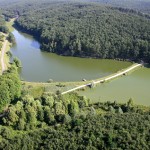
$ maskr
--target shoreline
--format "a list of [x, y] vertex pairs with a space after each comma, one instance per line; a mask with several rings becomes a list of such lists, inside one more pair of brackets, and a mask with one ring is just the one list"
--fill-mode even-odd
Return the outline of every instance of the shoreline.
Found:
[[31, 32], [27, 30], [22, 28], [21, 26], [16, 23], [15, 22], [16, 19], [12, 18], [14, 19], [13, 29], [14, 28], [19, 31], [25, 34], [27, 34], [31, 36], [38, 41], [40, 45], [40, 49], [42, 52], [53, 53], [60, 56], [73, 57], [82, 58], [97, 59], [107, 59], [121, 61], [125, 61], [133, 63], [140, 63], [142, 61], [144, 65], [145, 64], [149, 64], [146, 62], [145, 62], [142, 60], [138, 59], [140, 60], [127, 59], [121, 58], [101, 58], [97, 56], [98, 57], [93, 56], [89, 56], [83, 55], [84, 56], [76, 55], [68, 55], [54, 52], [50, 52], [47, 50], [41, 49], [41, 45], [40, 34], [38, 35], [35, 33], [31, 33]]
[[[127, 60], [123, 59], [115, 58], [117, 59], [111, 59], [109, 60], [125, 61], [133, 63], [132, 65], [127, 68], [122, 69], [117, 72], [105, 77], [95, 79], [91, 80], [83, 81], [71, 81], [66, 82], [60, 81], [60, 82], [58, 81], [49, 83], [47, 82], [34, 82], [22, 81], [22, 85], [27, 86], [31, 86], [36, 87], [36, 86], [40, 87], [44, 87], [51, 86], [52, 91], [56, 92], [56, 86], [58, 91], [59, 90], [60, 90], [62, 94], [63, 93], [68, 90], [71, 89], [73, 89], [81, 86], [82, 88], [83, 84], [86, 88], [87, 84], [89, 87], [93, 81], [97, 83], [101, 83], [105, 80], [103, 79], [110, 78], [112, 76], [114, 76], [119, 73], [132, 67], [135, 65], [136, 65], [132, 60], [126, 59]], [[23, 32], [21, 31], [23, 30], [18, 30], [18, 28], [15, 28], [13, 25], [13, 24], [15, 20], [14, 18], [12, 21], [12, 22], [11, 26], [17, 30]], [[35, 36], [25, 32], [22, 33], [24, 33], [29, 35], [36, 39], [36, 37]], [[94, 57], [86, 57], [88, 56], [84, 57], [82, 56], [79, 58], [87, 58], [91, 59]], [[44, 51], [42, 52], [46, 52], [48, 51]], [[59, 56], [63, 56], [65, 55], [61, 55]], [[93, 59], [97, 59], [99, 58], [95, 58]], [[134, 71], [132, 70], [128, 72]], [[72, 57], [74, 57], [73, 55]], [[77, 57], [76, 55], [75, 57]], [[118, 77], [117, 75], [116, 77]], [[90, 81], [90, 85], [89, 83]], [[61, 87], [60, 85], [61, 83]], [[85, 85], [86, 83], [86, 87]], [[99, 82], [100, 81], [102, 82]]]

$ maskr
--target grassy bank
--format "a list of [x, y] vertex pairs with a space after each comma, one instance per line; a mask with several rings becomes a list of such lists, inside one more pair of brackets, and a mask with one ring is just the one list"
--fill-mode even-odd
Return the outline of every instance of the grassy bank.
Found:
[[8, 27], [10, 33], [11, 32], [14, 30], [13, 24], [14, 25], [15, 18], [12, 19], [8, 22], [6, 22], [6, 26]]
[[56, 93], [58, 91], [63, 92], [76, 87], [85, 83], [86, 82], [58, 82], [48, 83], [36, 82], [32, 82], [22, 81], [23, 89], [27, 92], [35, 97], [39, 97], [44, 93]]

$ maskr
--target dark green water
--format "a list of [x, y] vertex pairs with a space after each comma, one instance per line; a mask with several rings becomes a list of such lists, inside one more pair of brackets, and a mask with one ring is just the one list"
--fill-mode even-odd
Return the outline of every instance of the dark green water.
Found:
[[113, 101], [115, 100], [122, 103], [126, 102], [131, 98], [133, 98], [134, 102], [137, 104], [150, 106], [150, 68], [143, 68], [138, 70], [137, 70], [128, 76], [121, 77], [111, 81], [112, 82], [102, 84], [93, 89], [87, 89], [87, 90], [83, 92], [79, 92], [80, 95], [85, 95], [93, 101], [91, 102], [106, 101]]
[[16, 45], [11, 48], [11, 52], [21, 60], [23, 68], [21, 69], [20, 74], [22, 79], [29, 81], [46, 81], [50, 79], [52, 79], [55, 81], [80, 81], [84, 78], [88, 80], [93, 79], [99, 78], [113, 73], [123, 68], [125, 68], [131, 65], [131, 63], [127, 62], [122, 62], [111, 60], [101, 60], [95, 59], [81, 58], [69, 57], [59, 56], [55, 54], [51, 54], [49, 53], [43, 52], [39, 49], [40, 45], [39, 44], [35, 39], [28, 35], [17, 31], [18, 30], [14, 30], [13, 33], [16, 39]]

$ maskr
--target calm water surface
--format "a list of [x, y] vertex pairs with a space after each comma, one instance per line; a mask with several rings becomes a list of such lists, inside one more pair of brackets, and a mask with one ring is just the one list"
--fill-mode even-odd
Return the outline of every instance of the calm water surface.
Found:
[[142, 104], [150, 106], [150, 68], [143, 68], [138, 70], [137, 70], [128, 76], [126, 76], [110, 81], [112, 82], [102, 84], [93, 89], [87, 89], [87, 90], [83, 92], [79, 92], [80, 95], [85, 95], [93, 101], [91, 102], [106, 101], [113, 101], [115, 100], [122, 103], [127, 102], [130, 98], [134, 98], [133, 99], [136, 104], [144, 105]]
[[80, 81], [84, 78], [88, 80], [97, 78], [105, 76], [115, 72], [123, 68], [125, 68], [132, 64], [128, 62], [122, 62], [111, 60], [100, 60], [96, 59], [80, 58], [70, 57], [58, 56], [58, 55], [45, 52], [42, 52], [39, 47], [40, 47], [39, 43], [33, 38], [30, 36], [17, 31], [18, 30], [14, 30], [13, 33], [16, 39], [16, 45], [11, 48], [11, 52], [21, 60], [23, 68], [21, 69], [20, 74], [22, 79], [29, 81], [46, 81], [50, 79], [52, 79], [55, 81]]

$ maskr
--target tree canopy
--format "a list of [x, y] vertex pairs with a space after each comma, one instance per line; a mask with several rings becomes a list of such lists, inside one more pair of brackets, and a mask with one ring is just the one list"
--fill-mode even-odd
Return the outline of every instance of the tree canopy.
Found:
[[0, 11], [0, 32], [7, 33], [8, 33], [9, 30], [8, 29], [5, 25], [5, 20]]
[[[150, 136], [149, 132], [150, 128], [150, 108], [144, 109], [136, 106], [132, 106], [126, 105], [131, 103], [131, 99], [127, 104], [118, 104], [116, 102], [112, 103], [108, 102], [104, 103], [89, 104], [86, 102], [88, 105], [81, 104], [82, 100], [84, 104], [84, 100], [75, 94], [70, 94], [63, 97], [58, 96], [54, 95], [45, 94], [39, 99], [35, 99], [31, 96], [27, 95], [20, 100], [14, 105], [10, 107], [10, 113], [5, 117], [1, 120], [0, 133], [0, 149], [11, 149], [15, 150], [20, 149], [30, 150], [43, 149], [69, 149], [73, 150], [80, 149], [102, 149], [106, 150], [109, 149], [150, 149]], [[76, 113], [73, 116], [72, 113]]]
[[21, 95], [21, 85], [19, 77], [15, 67], [14, 68], [13, 70], [13, 66], [8, 70], [9, 71], [3, 74], [5, 75], [1, 75], [0, 78], [0, 112], [6, 105], [11, 104], [9, 103], [15, 99], [19, 98]]
[[41, 44], [41, 49], [63, 55], [67, 55], [83, 57], [112, 58], [110, 59], [118, 58], [136, 60], [142, 60], [150, 63], [150, 20], [144, 16], [133, 11], [133, 12], [127, 9], [120, 9], [106, 6], [108, 7], [93, 4], [75, 3], [53, 3], [51, 4], [43, 4], [40, 8], [37, 8], [30, 10], [32, 7], [26, 11], [23, 12], [18, 9], [20, 16], [18, 20], [17, 18], [16, 24], [19, 28], [25, 32], [32, 34], [40, 40]]

